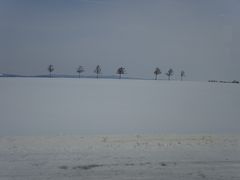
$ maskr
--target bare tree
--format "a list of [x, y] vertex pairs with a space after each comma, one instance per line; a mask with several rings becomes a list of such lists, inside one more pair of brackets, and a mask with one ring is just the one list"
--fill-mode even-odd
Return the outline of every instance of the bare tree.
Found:
[[168, 76], [168, 80], [170, 80], [171, 76], [173, 76], [174, 72], [171, 68], [170, 68], [166, 74]]
[[101, 74], [101, 69], [100, 65], [97, 65], [94, 71], [94, 73], [98, 74], [97, 75], [97, 79], [98, 79], [100, 72]]
[[184, 71], [182, 70], [180, 74], [181, 76], [181, 81], [184, 79], [182, 78], [186, 76]]
[[54, 66], [53, 65], [49, 65], [48, 68], [49, 73], [49, 77], [52, 77], [52, 73], [54, 70]]
[[126, 73], [126, 72], [125, 68], [121, 67], [119, 68], [118, 68], [116, 73], [119, 74], [119, 79], [121, 79], [121, 76]]
[[157, 67], [154, 72], [155, 76], [155, 80], [157, 80], [157, 76], [162, 73], [160, 69]]
[[77, 69], [77, 73], [79, 74], [79, 79], [81, 76], [81, 72], [82, 74], [84, 72], [84, 68], [81, 66], [80, 65]]

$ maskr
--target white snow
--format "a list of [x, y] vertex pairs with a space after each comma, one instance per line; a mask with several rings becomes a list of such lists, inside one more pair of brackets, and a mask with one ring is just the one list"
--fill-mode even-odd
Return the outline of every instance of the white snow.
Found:
[[218, 133], [240, 132], [240, 86], [237, 84], [213, 84], [205, 82], [191, 82], [128, 80], [82, 79], [16, 78], [9, 78], [7, 79], [0, 79], [0, 110], [1, 118], [0, 135], [12, 135], [57, 134], [64, 134], [75, 133], [79, 134], [136, 133]]
[[146, 136], [148, 135], [124, 136], [111, 135], [105, 136], [66, 136], [13, 137], [4, 137], [0, 138], [0, 180], [24, 180], [29, 179], [40, 180], [47, 179], [51, 180], [88, 179], [102, 180], [109, 179], [117, 180], [128, 179], [145, 179], [154, 180], [161, 179], [170, 180], [174, 179], [187, 180], [198, 179], [221, 180], [238, 180], [240, 177], [240, 159], [239, 136], [230, 136], [194, 135], [182, 136], [176, 135]]
[[42, 180], [47, 179], [51, 180], [100, 179], [122, 180], [127, 179], [144, 179], [152, 180], [161, 179], [170, 180], [174, 179], [187, 180], [198, 179], [221, 180], [240, 180], [240, 124], [239, 120], [240, 114], [240, 97], [239, 84], [216, 84], [201, 82], [153, 81], [136, 80], [74, 79], [20, 78], [1, 78], [0, 84], [0, 180]]

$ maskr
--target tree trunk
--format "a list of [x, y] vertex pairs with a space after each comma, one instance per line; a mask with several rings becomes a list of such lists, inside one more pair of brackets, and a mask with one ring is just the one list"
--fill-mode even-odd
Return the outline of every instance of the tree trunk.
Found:
[[157, 80], [157, 73], [155, 76], [155, 80]]

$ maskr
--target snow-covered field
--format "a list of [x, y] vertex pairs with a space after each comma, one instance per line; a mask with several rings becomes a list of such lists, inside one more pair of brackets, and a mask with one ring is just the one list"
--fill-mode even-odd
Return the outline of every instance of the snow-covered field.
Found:
[[72, 79], [24, 78], [0, 78], [0, 180], [75, 179], [170, 179], [209, 179], [213, 180], [240, 179], [240, 120], [240, 86], [236, 84], [214, 84], [203, 82], [152, 81], [136, 80]]
[[53, 180], [72, 179], [93, 179], [97, 180], [102, 179], [111, 179], [115, 180], [132, 179], [150, 179], [148, 180], [163, 179], [169, 180], [176, 179], [186, 180], [199, 179], [222, 180], [240, 180], [240, 157], [239, 136], [188, 135], [184, 136], [170, 135], [147, 135], [125, 136], [121, 135], [77, 136], [65, 136], [17, 137], [4, 137], [0, 138], [0, 180], [38, 180], [49, 179]]
[[100, 134], [145, 133], [205, 133], [240, 132], [240, 86], [237, 84], [218, 84], [203, 82], [191, 82], [131, 80], [79, 79], [17, 78], [0, 78], [0, 110], [1, 118], [0, 135], [29, 135], [53, 134], [53, 135], [74, 133], [81, 134]]

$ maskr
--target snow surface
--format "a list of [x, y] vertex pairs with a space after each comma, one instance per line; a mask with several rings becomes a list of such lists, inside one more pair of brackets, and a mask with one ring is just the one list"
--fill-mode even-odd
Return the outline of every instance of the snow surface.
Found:
[[155, 180], [161, 179], [168, 180], [176, 179], [183, 180], [201, 179], [218, 180], [240, 180], [240, 155], [239, 136], [231, 136], [193, 135], [189, 136], [169, 135], [153, 136], [143, 135], [119, 136], [115, 135], [99, 136], [68, 136], [42, 136], [35, 137], [31, 136], [25, 137], [4, 137], [0, 138], [0, 179], [3, 180], [66, 180], [88, 179], [103, 180], [107, 179], [116, 180], [134, 179]]
[[74, 79], [22, 78], [6, 78], [0, 79], [0, 112], [1, 118], [0, 135], [18, 135], [67, 134], [71, 133], [76, 134], [110, 134], [114, 133], [118, 134], [127, 133], [232, 133], [240, 132], [240, 86], [237, 84], [218, 84], [203, 82], [189, 82], [138, 80]]
[[240, 125], [239, 121], [240, 97], [239, 84], [219, 84], [200, 82], [152, 81], [135, 80], [75, 79], [21, 78], [0, 78], [0, 180], [66, 180], [93, 179], [97, 180], [106, 179], [117, 180], [134, 179], [155, 180], [159, 179], [170, 180], [174, 179], [187, 180], [197, 179], [222, 180], [240, 180]]

